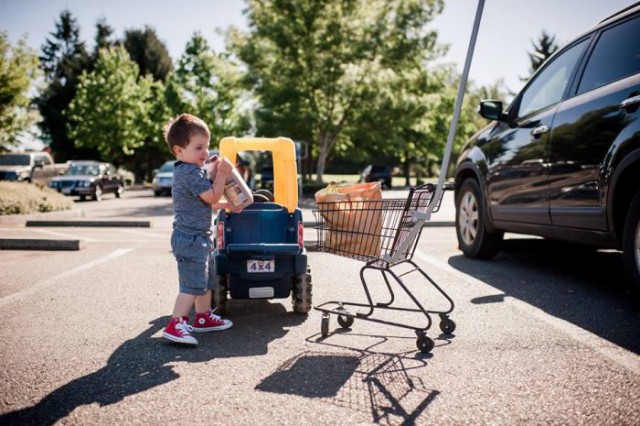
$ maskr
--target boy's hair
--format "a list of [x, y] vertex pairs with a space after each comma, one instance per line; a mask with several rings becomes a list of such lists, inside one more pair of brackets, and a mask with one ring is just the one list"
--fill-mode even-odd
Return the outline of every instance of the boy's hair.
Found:
[[164, 137], [172, 154], [174, 153], [173, 149], [175, 146], [186, 147], [190, 142], [192, 137], [196, 135], [202, 135], [210, 138], [210, 133], [209, 128], [205, 122], [199, 118], [193, 115], [185, 113], [168, 122], [164, 129]]

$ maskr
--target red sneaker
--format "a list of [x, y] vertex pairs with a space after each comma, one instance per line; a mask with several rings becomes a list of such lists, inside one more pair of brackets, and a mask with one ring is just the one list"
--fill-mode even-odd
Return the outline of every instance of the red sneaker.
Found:
[[188, 318], [178, 318], [172, 317], [169, 323], [164, 330], [163, 335], [165, 338], [178, 343], [193, 345], [197, 345], [198, 341], [191, 335], [192, 327], [187, 323]]
[[214, 314], [213, 311], [209, 311], [205, 313], [196, 313], [193, 324], [192, 328], [194, 332], [198, 332], [219, 331], [227, 329], [233, 326], [233, 324], [231, 320], [221, 318], [220, 316]]

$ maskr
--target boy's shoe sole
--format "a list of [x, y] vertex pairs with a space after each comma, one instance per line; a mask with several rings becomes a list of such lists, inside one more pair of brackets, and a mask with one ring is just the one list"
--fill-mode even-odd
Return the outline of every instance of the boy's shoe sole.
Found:
[[163, 337], [171, 341], [178, 343], [189, 345], [196, 345], [199, 343], [198, 342], [195, 338], [191, 337], [191, 339], [188, 339], [177, 337], [165, 332], [163, 332]]
[[212, 327], [202, 328], [198, 328], [194, 326], [192, 326], [193, 333], [194, 332], [203, 332], [216, 331], [220, 331], [228, 329], [232, 327], [233, 323], [229, 321], [224, 324], [224, 325]]

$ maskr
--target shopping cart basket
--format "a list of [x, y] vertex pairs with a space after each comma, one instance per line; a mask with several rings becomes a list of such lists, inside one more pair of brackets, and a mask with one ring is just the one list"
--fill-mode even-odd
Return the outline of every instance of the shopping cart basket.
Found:
[[[359, 303], [339, 301], [329, 301], [314, 307], [322, 313], [321, 334], [326, 337], [329, 332], [329, 322], [330, 314], [337, 315], [338, 324], [343, 328], [350, 328], [355, 319], [360, 319], [414, 330], [417, 336], [417, 348], [426, 354], [434, 348], [434, 341], [425, 334], [432, 324], [431, 314], [438, 314], [440, 318], [440, 328], [446, 335], [454, 332], [456, 323], [448, 317], [454, 307], [453, 301], [412, 259], [423, 225], [429, 218], [431, 213], [437, 211], [441, 205], [443, 191], [436, 191], [436, 186], [430, 183], [422, 186], [410, 189], [407, 199], [387, 199], [352, 201], [319, 202], [313, 212], [316, 219], [317, 239], [318, 250], [366, 262], [360, 271], [360, 277], [368, 303]], [[441, 311], [427, 310], [401, 279], [414, 272], [418, 273], [442, 295], [448, 303], [449, 309]], [[375, 309], [416, 312], [421, 313], [426, 317], [427, 322], [425, 327], [416, 327], [407, 324], [387, 321], [373, 316]], [[389, 292], [390, 300], [382, 303], [374, 302], [364, 274], [367, 269], [380, 271]], [[389, 275], [404, 290], [416, 307], [412, 308], [394, 306], [395, 296], [389, 279]], [[393, 269], [403, 264], [410, 264], [411, 270], [398, 275]], [[368, 307], [368, 312], [352, 312], [347, 307]], [[449, 189], [445, 184], [442, 189]]]

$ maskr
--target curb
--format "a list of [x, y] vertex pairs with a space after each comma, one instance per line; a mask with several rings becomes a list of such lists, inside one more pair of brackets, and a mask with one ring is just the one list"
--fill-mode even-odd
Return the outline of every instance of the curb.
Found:
[[84, 244], [81, 240], [58, 240], [36, 239], [0, 239], [0, 250], [36, 250], [59, 251], [77, 251], [83, 248]]
[[151, 221], [119, 221], [97, 220], [81, 220], [77, 221], [69, 220], [27, 220], [25, 226], [28, 227], [134, 227], [151, 228]]

